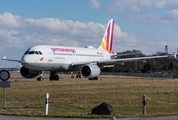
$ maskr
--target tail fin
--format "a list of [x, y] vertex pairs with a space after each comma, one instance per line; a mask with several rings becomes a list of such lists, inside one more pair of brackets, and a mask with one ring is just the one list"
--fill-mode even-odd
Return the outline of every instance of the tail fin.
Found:
[[113, 39], [114, 25], [114, 19], [110, 19], [107, 26], [104, 36], [100, 45], [98, 48], [99, 49], [105, 50], [112, 54], [114, 54], [112, 51], [112, 45]]

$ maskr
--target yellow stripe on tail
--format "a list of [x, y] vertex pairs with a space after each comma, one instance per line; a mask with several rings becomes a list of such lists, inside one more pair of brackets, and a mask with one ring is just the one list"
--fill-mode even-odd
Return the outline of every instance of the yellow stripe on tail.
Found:
[[106, 30], [101, 43], [99, 47], [97, 48], [100, 49], [105, 50], [109, 52], [111, 54], [115, 53], [113, 52], [112, 51], [112, 45], [113, 39], [114, 25], [114, 19], [110, 19], [107, 26]]

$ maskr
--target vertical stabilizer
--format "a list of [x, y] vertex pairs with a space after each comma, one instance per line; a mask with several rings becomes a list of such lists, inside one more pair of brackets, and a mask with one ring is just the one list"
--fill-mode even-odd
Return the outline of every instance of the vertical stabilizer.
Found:
[[101, 43], [99, 47], [97, 48], [100, 49], [105, 50], [112, 54], [114, 54], [112, 51], [112, 45], [113, 39], [114, 25], [114, 19], [110, 19], [107, 26], [106, 30]]

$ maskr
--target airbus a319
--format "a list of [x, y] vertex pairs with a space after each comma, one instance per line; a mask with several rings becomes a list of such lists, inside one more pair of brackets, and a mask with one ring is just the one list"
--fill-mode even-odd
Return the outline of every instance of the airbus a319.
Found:
[[160, 58], [169, 57], [169, 55], [159, 56], [145, 57], [131, 58], [119, 59], [115, 59], [118, 55], [114, 52], [112, 51], [113, 37], [114, 23], [114, 19], [110, 19], [107, 26], [106, 30], [100, 45], [98, 48], [94, 48], [90, 46], [85, 48], [81, 47], [68, 47], [64, 46], [44, 45], [39, 45], [31, 47], [26, 51], [20, 60], [6, 59], [6, 57], [5, 56], [2, 60], [18, 62], [22, 64], [22, 66], [20, 70], [21, 75], [25, 78], [33, 78], [39, 75], [40, 76], [36, 79], [39, 80], [43, 80], [42, 73], [44, 71], [50, 71], [50, 75], [49, 79], [52, 80], [59, 80], [59, 76], [56, 74], [59, 72], [79, 72], [78, 78], [82, 76], [90, 80], [94, 79], [97, 80], [103, 66], [111, 65], [116, 63], [120, 63], [122, 64], [125, 62], [150, 59], [156, 58]]

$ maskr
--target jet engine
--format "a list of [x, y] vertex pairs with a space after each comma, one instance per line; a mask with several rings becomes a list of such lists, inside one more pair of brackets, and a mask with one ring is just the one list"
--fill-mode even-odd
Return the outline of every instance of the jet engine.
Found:
[[33, 78], [37, 76], [38, 76], [39, 72], [34, 70], [31, 70], [24, 67], [21, 67], [20, 71], [21, 75], [25, 78]]
[[82, 66], [80, 71], [83, 77], [90, 78], [94, 78], [96, 77], [100, 74], [101, 70], [100, 69], [97, 65], [87, 64]]

